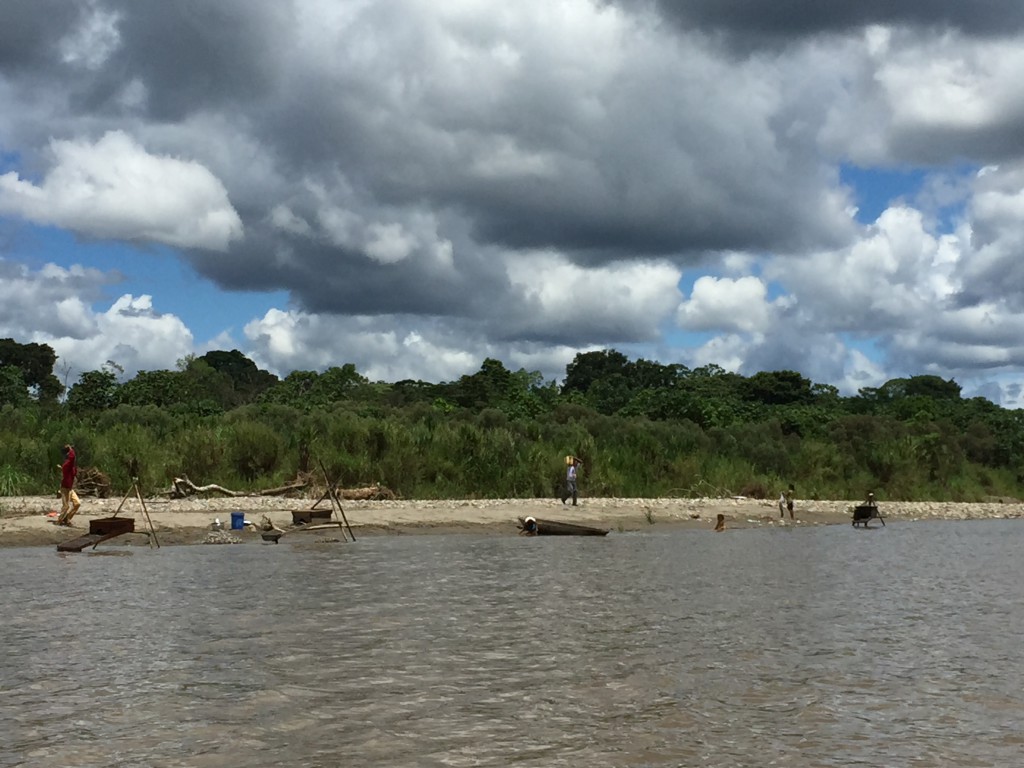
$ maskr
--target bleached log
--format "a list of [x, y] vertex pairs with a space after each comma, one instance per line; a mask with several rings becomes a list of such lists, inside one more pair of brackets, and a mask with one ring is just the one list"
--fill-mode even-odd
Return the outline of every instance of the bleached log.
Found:
[[213, 492], [222, 494], [226, 496], [233, 497], [244, 495], [238, 492], [232, 491], [216, 484], [210, 484], [202, 486], [197, 486], [185, 475], [173, 478], [171, 489], [167, 494], [173, 498], [183, 498], [196, 493], [208, 493]]
[[340, 498], [348, 500], [395, 500], [396, 494], [388, 488], [378, 484], [375, 485], [360, 488], [344, 489], [336, 489]]
[[265, 496], [283, 495], [293, 491], [301, 490], [307, 487], [307, 482], [297, 482], [287, 485], [269, 489], [261, 490], [258, 495]]

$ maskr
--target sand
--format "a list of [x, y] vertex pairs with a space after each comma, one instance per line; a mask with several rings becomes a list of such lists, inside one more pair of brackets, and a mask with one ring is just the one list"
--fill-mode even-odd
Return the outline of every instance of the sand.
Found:
[[[725, 516], [727, 530], [778, 525], [806, 526], [850, 523], [850, 511], [857, 501], [796, 501], [796, 521], [780, 521], [776, 502], [741, 498], [655, 499], [585, 498], [575, 508], [553, 499], [352, 501], [344, 502], [345, 514], [357, 538], [366, 535], [464, 532], [515, 535], [518, 517], [528, 516], [594, 525], [620, 532], [662, 530], [673, 527], [713, 530], [717, 513]], [[161, 545], [203, 543], [216, 517], [229, 528], [232, 511], [243, 511], [247, 520], [258, 524], [265, 514], [280, 528], [292, 529], [292, 512], [312, 508], [315, 499], [266, 497], [192, 498], [176, 500], [146, 499], [146, 507]], [[85, 498], [71, 528], [55, 526], [46, 513], [59, 509], [59, 497], [0, 497], [0, 546], [51, 546], [87, 532], [90, 518], [111, 517], [123, 500]], [[1014, 500], [979, 503], [911, 502], [879, 503], [887, 522], [944, 519], [948, 520], [1017, 518], [1024, 515], [1024, 503]], [[136, 530], [148, 529], [141, 503], [133, 497], [125, 503], [119, 516], [135, 517]], [[147, 537], [132, 533], [103, 543], [103, 547], [119, 545], [146, 545]], [[262, 541], [256, 529], [232, 532], [243, 541]], [[311, 531], [295, 535], [316, 536]], [[317, 508], [330, 508], [325, 501]]]

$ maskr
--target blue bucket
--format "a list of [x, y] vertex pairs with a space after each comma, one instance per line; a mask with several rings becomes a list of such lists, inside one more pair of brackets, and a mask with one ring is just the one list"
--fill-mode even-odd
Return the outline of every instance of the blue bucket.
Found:
[[245, 513], [241, 511], [233, 511], [231, 514], [231, 530], [240, 530], [244, 529]]

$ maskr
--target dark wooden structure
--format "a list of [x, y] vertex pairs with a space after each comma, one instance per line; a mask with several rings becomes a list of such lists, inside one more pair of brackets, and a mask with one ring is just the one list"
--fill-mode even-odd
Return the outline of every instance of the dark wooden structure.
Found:
[[138, 471], [138, 462], [134, 457], [131, 461], [132, 484], [111, 517], [90, 520], [90, 530], [88, 534], [57, 544], [57, 550], [61, 552], [80, 552], [88, 546], [95, 548], [99, 543], [123, 534], [135, 532], [135, 518], [119, 518], [118, 516], [129, 497], [134, 494], [141, 506], [149, 531], [139, 531], [147, 536], [150, 547], [160, 547], [157, 535], [141, 492], [137, 475]]
[[324, 508], [320, 509], [314, 508], [303, 510], [292, 510], [292, 521], [293, 525], [303, 525], [312, 523], [315, 520], [330, 520], [333, 513], [333, 507], [330, 509]]
[[877, 506], [873, 504], [863, 504], [853, 508], [852, 525], [855, 527], [859, 526], [870, 527], [869, 522], [874, 519], [878, 520], [885, 526], [884, 518], [880, 514]]
[[[311, 508], [303, 510], [292, 510], [292, 526], [287, 530], [282, 530], [276, 527], [261, 531], [262, 541], [276, 544], [287, 534], [312, 531], [339, 529], [344, 540], [346, 532], [354, 543], [355, 538], [335, 489], [336, 485], [332, 483], [322, 462], [318, 459], [325, 480], [327, 491]], [[328, 497], [332, 503], [330, 509], [318, 509], [317, 505]], [[337, 520], [333, 517], [337, 511]]]
[[57, 545], [57, 550], [63, 552], [80, 552], [87, 547], [95, 548], [99, 543], [118, 536], [135, 531], [134, 518], [123, 518], [111, 517], [90, 520], [89, 533], [61, 543]]
[[585, 525], [540, 519], [533, 519], [531, 524], [527, 523], [528, 517], [519, 519], [519, 526], [523, 533], [530, 535], [553, 536], [606, 536], [610, 530]]

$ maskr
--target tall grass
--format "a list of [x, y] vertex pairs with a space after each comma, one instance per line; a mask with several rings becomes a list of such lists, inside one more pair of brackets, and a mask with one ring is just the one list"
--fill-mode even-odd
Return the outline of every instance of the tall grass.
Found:
[[29, 479], [27, 475], [17, 470], [8, 464], [0, 467], [0, 496], [4, 497], [24, 495], [29, 483]]
[[775, 421], [703, 429], [687, 420], [673, 422], [603, 416], [577, 404], [563, 404], [541, 419], [513, 419], [499, 411], [445, 411], [426, 404], [391, 410], [361, 411], [347, 404], [306, 412], [278, 405], [249, 406], [216, 416], [175, 415], [154, 407], [120, 407], [91, 418], [60, 413], [46, 419], [6, 408], [0, 427], [0, 495], [53, 492], [57, 486], [61, 444], [74, 442], [81, 467], [97, 467], [111, 476], [114, 493], [128, 490], [133, 459], [145, 491], [167, 487], [172, 477], [186, 473], [196, 484], [215, 483], [244, 492], [284, 484], [300, 471], [318, 471], [321, 460], [331, 478], [348, 487], [380, 483], [406, 498], [554, 498], [565, 479], [564, 455], [574, 454], [585, 462], [580, 474], [580, 495], [642, 497], [747, 494], [774, 496], [791, 482], [796, 485], [798, 498], [861, 498], [869, 489], [885, 499], [978, 499], [1019, 495], [1014, 468], [984, 466], [968, 460], [957, 435], [928, 425], [890, 424], [878, 418], [849, 417], [807, 438], [786, 431]]

